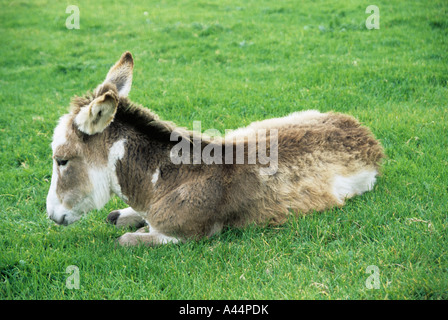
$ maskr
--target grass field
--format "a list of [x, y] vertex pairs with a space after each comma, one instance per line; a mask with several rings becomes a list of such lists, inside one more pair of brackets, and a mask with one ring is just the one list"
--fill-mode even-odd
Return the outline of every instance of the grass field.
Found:
[[[130, 5], [115, 1], [19, 1], [0, 1], [0, 151], [0, 299], [448, 299], [448, 4], [445, 0], [433, 1], [269, 1], [259, 0], [143, 1]], [[202, 121], [202, 129], [214, 128], [222, 132], [265, 118], [283, 116], [294, 111], [312, 109], [349, 113], [368, 125], [384, 145], [388, 157], [374, 191], [349, 201], [345, 207], [291, 219], [283, 226], [276, 228], [250, 227], [244, 230], [230, 229], [210, 239], [156, 248], [119, 248], [114, 241], [125, 232], [105, 223], [108, 212], [126, 206], [116, 197], [103, 210], [93, 212], [76, 224], [66, 227], [56, 225], [46, 217], [45, 200], [51, 177], [51, 137], [58, 118], [67, 111], [71, 97], [92, 89], [103, 80], [109, 68], [126, 49], [135, 57], [134, 80], [130, 98], [158, 113], [162, 118], [192, 129], [193, 120]], [[380, 8], [380, 29], [367, 30], [365, 9], [372, 3]], [[80, 29], [66, 29], [66, 6], [76, 4], [80, 11]], [[73, 265], [79, 269], [80, 289], [68, 288], [66, 268]], [[371, 290], [365, 283], [373, 275], [380, 288]], [[366, 272], [369, 266], [376, 266], [377, 273]]]

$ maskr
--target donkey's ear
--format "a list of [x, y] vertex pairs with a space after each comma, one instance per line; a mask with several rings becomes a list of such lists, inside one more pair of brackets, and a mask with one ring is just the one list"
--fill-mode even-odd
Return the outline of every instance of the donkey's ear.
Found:
[[87, 134], [91, 135], [102, 132], [113, 120], [117, 109], [118, 102], [118, 98], [113, 91], [109, 91], [94, 100], [87, 106], [83, 107], [75, 117], [74, 121], [77, 126], [79, 130]]
[[132, 55], [129, 51], [125, 51], [127, 52], [123, 53], [120, 59], [109, 71], [103, 84], [109, 83], [113, 83], [116, 87], [118, 91], [120, 97], [127, 97], [130, 91], [132, 83], [132, 75], [134, 63]]

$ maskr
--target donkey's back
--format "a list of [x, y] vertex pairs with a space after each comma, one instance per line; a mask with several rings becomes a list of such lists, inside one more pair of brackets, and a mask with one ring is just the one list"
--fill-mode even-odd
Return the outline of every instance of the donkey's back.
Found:
[[[369, 129], [363, 126], [353, 117], [336, 113], [321, 113], [314, 110], [297, 112], [285, 117], [266, 120], [252, 123], [248, 127], [239, 129], [230, 134], [230, 138], [246, 134], [248, 130], [271, 129], [278, 129], [278, 168], [274, 175], [259, 175], [257, 170], [238, 171], [234, 178], [236, 182], [232, 186], [234, 199], [247, 208], [245, 214], [238, 213], [232, 222], [237, 225], [244, 225], [248, 221], [282, 223], [290, 213], [302, 214], [312, 211], [321, 211], [336, 206], [342, 206], [346, 199], [373, 189], [384, 153], [382, 148]], [[251, 175], [250, 183], [245, 183]]]

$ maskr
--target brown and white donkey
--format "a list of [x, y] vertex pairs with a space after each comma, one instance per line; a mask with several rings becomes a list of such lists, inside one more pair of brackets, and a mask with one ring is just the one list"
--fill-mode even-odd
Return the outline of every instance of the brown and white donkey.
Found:
[[[241, 227], [250, 223], [263, 224], [280, 224], [291, 214], [303, 214], [343, 205], [346, 199], [372, 189], [383, 157], [383, 149], [370, 131], [351, 116], [334, 113], [322, 113], [313, 110], [294, 113], [285, 117], [255, 122], [244, 128], [238, 129], [221, 139], [202, 136], [199, 143], [194, 138], [197, 133], [180, 128], [169, 122], [160, 120], [158, 116], [147, 109], [132, 103], [127, 97], [132, 84], [133, 56], [126, 51], [108, 73], [104, 82], [91, 93], [72, 99], [70, 112], [61, 117], [55, 130], [52, 143], [53, 157], [53, 174], [47, 200], [47, 215], [58, 224], [69, 225], [91, 210], [103, 208], [114, 193], [128, 204], [128, 208], [111, 212], [107, 219], [118, 226], [148, 226], [121, 236], [118, 241], [122, 245], [156, 245], [210, 236], [226, 226]], [[210, 147], [226, 161], [173, 161], [173, 151], [180, 142], [203, 151]], [[275, 154], [275, 169], [267, 173], [262, 170], [268, 165], [255, 155], [263, 145], [266, 153]], [[234, 156], [240, 146], [245, 159], [242, 163]], [[261, 129], [270, 131], [263, 136], [250, 133]], [[188, 154], [182, 160], [192, 160]], [[270, 139], [273, 131], [275, 135], [274, 142]]]

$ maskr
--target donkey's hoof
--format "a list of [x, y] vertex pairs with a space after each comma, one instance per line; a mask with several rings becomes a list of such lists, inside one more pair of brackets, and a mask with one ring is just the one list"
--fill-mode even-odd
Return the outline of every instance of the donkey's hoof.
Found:
[[107, 217], [107, 222], [116, 225], [117, 223], [117, 221], [120, 215], [120, 211], [119, 210], [115, 210], [115, 211], [110, 212], [108, 216]]
[[124, 209], [111, 211], [107, 217], [107, 222], [108, 222], [114, 225], [118, 228], [124, 228], [128, 227], [135, 228], [140, 228], [148, 224], [139, 214], [138, 214], [130, 208]]

